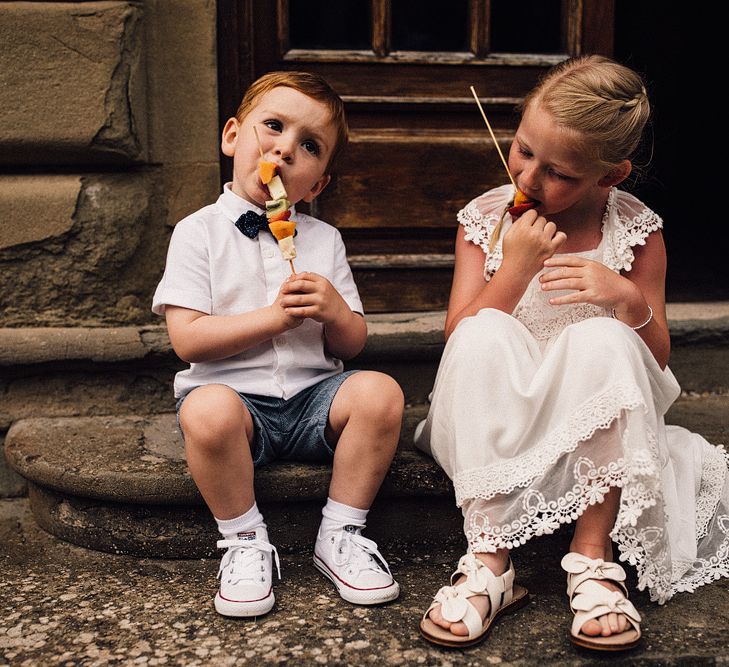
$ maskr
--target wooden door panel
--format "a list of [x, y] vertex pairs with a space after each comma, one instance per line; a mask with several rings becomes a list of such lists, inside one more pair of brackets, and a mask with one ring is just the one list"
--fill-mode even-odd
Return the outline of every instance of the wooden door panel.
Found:
[[[419, 133], [406, 136], [354, 135], [338, 170], [336, 183], [319, 196], [315, 214], [343, 229], [354, 228], [367, 229], [376, 234], [378, 229], [405, 227], [412, 229], [453, 227], [457, 211], [469, 200], [489, 188], [509, 181], [493, 144], [485, 129], [479, 135], [466, 136], [462, 133]], [[511, 136], [502, 136], [500, 142], [503, 151], [508, 151]]]
[[304, 66], [306, 70], [321, 74], [344, 99], [349, 102], [371, 100], [381, 102], [402, 100], [417, 103], [442, 100], [468, 102], [472, 100], [469, 86], [474, 85], [481, 97], [519, 100], [530, 90], [539, 76], [549, 67], [563, 60], [565, 56], [532, 58], [513, 57], [500, 64], [472, 65], [459, 58], [451, 64], [438, 64], [435, 54], [427, 64], [387, 62], [375, 67], [366, 63], [345, 63], [309, 61], [305, 58], [297, 58], [296, 65]]
[[449, 267], [438, 266], [439, 262], [429, 263], [426, 256], [422, 262], [414, 263], [409, 267], [393, 268], [391, 261], [387, 267], [370, 269], [359, 264], [356, 259], [352, 260], [354, 277], [363, 300], [365, 313], [442, 310], [446, 307], [452, 279], [452, 259]]
[[[342, 0], [217, 0], [221, 91], [221, 128], [245, 89], [259, 75], [272, 70], [303, 70], [321, 74], [344, 99], [352, 139], [335, 171], [332, 183], [307, 210], [340, 228], [367, 312], [445, 309], [453, 268], [453, 246], [457, 227], [456, 214], [468, 201], [489, 188], [509, 181], [469, 89], [474, 85], [506, 154], [517, 123], [516, 107], [546, 69], [569, 56], [586, 51], [611, 55], [614, 0], [521, 0], [517, 8], [507, 0], [471, 0], [455, 3], [420, 0], [357, 0], [355, 25]], [[450, 12], [458, 11], [458, 20], [432, 19], [447, 6]], [[544, 47], [527, 53], [532, 37]], [[230, 178], [230, 165], [222, 162], [223, 178]], [[509, 29], [527, 26], [512, 40]], [[442, 30], [461, 31], [443, 36]], [[419, 47], [422, 51], [394, 50]], [[548, 16], [549, 21], [531, 19]], [[468, 49], [444, 51], [436, 48]]]

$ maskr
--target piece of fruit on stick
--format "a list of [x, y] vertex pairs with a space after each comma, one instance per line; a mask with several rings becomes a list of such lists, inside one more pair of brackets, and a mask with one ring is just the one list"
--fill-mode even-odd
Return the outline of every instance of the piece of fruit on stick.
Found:
[[282, 181], [280, 177], [277, 173], [278, 167], [275, 163], [262, 160], [259, 163], [259, 175], [263, 184], [267, 185], [272, 200], [288, 197]]
[[287, 219], [278, 219], [269, 222], [269, 228], [274, 236], [277, 240], [280, 249], [285, 260], [291, 260], [296, 258], [296, 251], [294, 243], [294, 235], [296, 224], [295, 222]]
[[278, 166], [274, 163], [261, 160], [259, 164], [259, 173], [261, 180], [267, 186], [272, 199], [266, 202], [266, 216], [269, 222], [269, 229], [276, 238], [284, 260], [293, 260], [296, 256], [295, 246], [293, 241], [296, 223], [289, 220], [291, 203], [287, 197], [287, 193], [280, 177], [277, 173]]
[[271, 180], [276, 174], [278, 168], [276, 164], [272, 162], [268, 162], [260, 159], [259, 164], [259, 175], [263, 184], [268, 184]]
[[517, 189], [514, 198], [512, 205], [507, 210], [512, 218], [517, 218], [527, 211], [538, 206], [541, 203], [537, 200], [529, 199], [522, 191]]

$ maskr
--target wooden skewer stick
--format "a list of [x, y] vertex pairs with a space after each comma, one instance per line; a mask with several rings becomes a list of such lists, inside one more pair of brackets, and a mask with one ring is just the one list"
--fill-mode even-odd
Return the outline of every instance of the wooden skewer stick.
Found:
[[[256, 126], [254, 124], [253, 128], [257, 143], [261, 160], [264, 156], [259, 136], [257, 130]], [[293, 262], [293, 260], [288, 260], [291, 268], [292, 274], [296, 273]]]
[[489, 122], [483, 109], [475, 90], [473, 86], [469, 86], [473, 95], [493, 141], [509, 178], [514, 188], [518, 190], [515, 182], [511, 174], [507, 163], [497, 141]]
[[253, 129], [257, 142], [259, 153], [262, 160], [264, 156], [259, 136], [257, 130], [256, 126], [254, 124]]

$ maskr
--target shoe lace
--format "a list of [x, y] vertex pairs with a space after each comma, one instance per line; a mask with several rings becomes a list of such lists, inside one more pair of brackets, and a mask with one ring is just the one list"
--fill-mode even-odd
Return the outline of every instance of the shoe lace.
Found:
[[392, 577], [391, 572], [387, 563], [379, 551], [376, 542], [367, 538], [356, 532], [351, 532], [342, 528], [335, 537], [332, 547], [332, 560], [337, 566], [342, 566], [353, 560], [361, 571], [365, 569], [384, 570]]
[[261, 552], [273, 554], [279, 579], [281, 578], [279, 557], [276, 548], [266, 541], [257, 539], [253, 540], [226, 539], [217, 541], [217, 547], [228, 549], [221, 560], [217, 576], [219, 579], [224, 571], [230, 565], [230, 574], [239, 578], [231, 581], [234, 585], [245, 580], [251, 579], [252, 566], [261, 558]]

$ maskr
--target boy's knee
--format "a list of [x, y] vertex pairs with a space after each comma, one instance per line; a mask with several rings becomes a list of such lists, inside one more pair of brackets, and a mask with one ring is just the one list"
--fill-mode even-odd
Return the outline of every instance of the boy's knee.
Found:
[[389, 424], [400, 424], [403, 416], [405, 403], [404, 394], [401, 387], [394, 379], [389, 376], [384, 374], [380, 374], [382, 379], [378, 382], [377, 395], [379, 415]]
[[352, 413], [360, 412], [365, 413], [371, 418], [381, 424], [390, 426], [401, 422], [404, 409], [404, 394], [399, 384], [391, 377], [383, 373], [372, 371], [363, 371], [352, 377], [357, 379], [357, 387], [351, 398], [351, 407]]
[[244, 404], [233, 390], [223, 385], [207, 385], [193, 390], [184, 401], [180, 411], [180, 423], [187, 442], [192, 441], [195, 445], [213, 449], [223, 447], [229, 438], [234, 437], [247, 436], [247, 411]]

